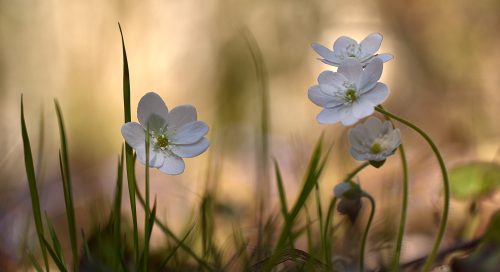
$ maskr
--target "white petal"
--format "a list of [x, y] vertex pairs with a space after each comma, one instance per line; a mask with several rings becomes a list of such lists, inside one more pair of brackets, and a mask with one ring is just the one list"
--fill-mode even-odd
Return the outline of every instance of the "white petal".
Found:
[[346, 114], [342, 120], [341, 118], [341, 123], [345, 126], [350, 126], [355, 124], [359, 119], [354, 116], [355, 115], [350, 114]]
[[320, 44], [316, 43], [312, 43], [311, 46], [315, 52], [325, 59], [328, 60], [332, 59], [334, 56], [334, 55], [333, 51]]
[[185, 165], [183, 159], [174, 155], [166, 155], [164, 158], [164, 162], [162, 166], [158, 169], [161, 171], [167, 174], [172, 175], [176, 175], [180, 174], [184, 171]]
[[195, 108], [193, 106], [189, 105], [180, 105], [171, 110], [168, 114], [167, 119], [167, 125], [172, 128], [175, 129], [180, 127], [188, 123], [196, 121], [197, 117], [197, 113]]
[[383, 38], [381, 34], [379, 33], [373, 33], [369, 35], [364, 39], [364, 40], [360, 42], [361, 49], [363, 53], [363, 55], [372, 55], [376, 53], [379, 49]]
[[150, 130], [156, 130], [164, 126], [167, 119], [168, 111], [167, 107], [161, 97], [157, 94], [153, 92], [149, 92], [144, 95], [139, 102], [137, 112], [138, 119], [142, 126], [146, 128], [150, 121]]
[[362, 161], [369, 160], [369, 159], [366, 153], [361, 153], [356, 150], [355, 149], [351, 147], [349, 151], [353, 158], [359, 161]]
[[385, 84], [378, 82], [373, 89], [362, 94], [359, 98], [362, 101], [368, 101], [374, 105], [375, 106], [376, 106], [382, 103], [387, 97], [389, 93], [388, 87]]
[[358, 43], [350, 37], [342, 36], [335, 41], [333, 47], [334, 51], [339, 52], [344, 52], [346, 48], [350, 45], [357, 45]]
[[343, 74], [330, 71], [322, 71], [318, 77], [318, 83], [321, 84], [326, 84], [331, 85], [338, 89], [346, 89], [343, 85], [343, 83], [348, 80], [347, 79]]
[[383, 70], [383, 63], [381, 59], [377, 58], [374, 58], [370, 63], [366, 65], [366, 67], [362, 72], [358, 82], [358, 87], [361, 93], [363, 93], [373, 88], [380, 78]]
[[374, 110], [374, 105], [370, 103], [363, 103], [363, 101], [358, 101], [352, 104], [352, 112], [353, 116], [359, 119], [363, 118], [372, 114], [373, 114]]
[[309, 88], [308, 92], [308, 96], [311, 101], [315, 104], [322, 107], [326, 107], [326, 105], [328, 105], [334, 102], [335, 102], [335, 98], [330, 95], [325, 94], [320, 88], [318, 85], [316, 85]]
[[173, 135], [169, 138], [173, 144], [192, 144], [198, 142], [208, 131], [208, 126], [204, 122], [200, 121], [196, 121], [184, 125], [173, 132]]
[[380, 54], [376, 55], [376, 57], [381, 59], [384, 62], [386, 62], [391, 60], [395, 57], [391, 54], [385, 53]]
[[355, 60], [346, 60], [339, 66], [338, 71], [340, 73], [346, 77], [350, 82], [357, 82], [363, 70], [362, 66], [363, 66], [361, 63]]
[[335, 108], [326, 108], [321, 111], [317, 116], [317, 121], [322, 124], [333, 124], [339, 122], [342, 117], [342, 114], [339, 107]]
[[319, 60], [325, 64], [330, 65], [336, 67], [338, 67], [340, 65], [341, 61], [337, 56], [335, 56], [330, 60], [322, 59], [318, 58], [318, 60]]
[[366, 130], [367, 136], [368, 137], [373, 140], [374, 139], [378, 138], [383, 131], [383, 124], [381, 120], [377, 118], [372, 116], [373, 117], [370, 117], [365, 121], [363, 125]]
[[197, 156], [205, 151], [209, 147], [209, 143], [207, 139], [206, 138], [202, 138], [201, 140], [193, 144], [185, 145], [174, 145], [171, 149], [172, 152], [176, 155], [183, 158], [189, 158]]
[[145, 142], [145, 131], [143, 127], [139, 124], [134, 122], [128, 122], [123, 125], [121, 129], [121, 133], [125, 140], [129, 145], [135, 149], [136, 148], [142, 146], [140, 145], [144, 146]]
[[[158, 168], [162, 166], [164, 162], [164, 157], [163, 153], [161, 153], [154, 151], [151, 146], [150, 148], [149, 155], [149, 167]], [[136, 151], [137, 159], [144, 165], [146, 165], [146, 155], [144, 145], [140, 148], [137, 148]]]

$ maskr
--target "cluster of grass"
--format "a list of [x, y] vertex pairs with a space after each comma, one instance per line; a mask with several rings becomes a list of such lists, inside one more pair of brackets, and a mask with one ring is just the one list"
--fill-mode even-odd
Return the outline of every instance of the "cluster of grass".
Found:
[[[331, 198], [327, 207], [322, 207], [320, 180], [332, 146], [325, 146], [322, 135], [311, 154], [301, 187], [294, 203], [289, 203], [280, 167], [277, 161], [273, 161], [269, 151], [269, 95], [266, 70], [262, 56], [255, 40], [249, 31], [244, 30], [243, 35], [252, 57], [259, 85], [260, 108], [259, 131], [256, 136], [258, 179], [257, 204], [256, 208], [258, 232], [252, 243], [256, 246], [249, 246], [250, 240], [239, 226], [233, 226], [233, 250], [229, 252], [218, 244], [215, 237], [215, 227], [217, 199], [215, 189], [207, 185], [196, 212], [196, 219], [186, 225], [180, 235], [175, 233], [157, 215], [156, 198], [151, 206], [149, 164], [145, 164], [144, 195], [138, 187], [135, 170], [136, 158], [133, 149], [125, 143], [118, 158], [115, 192], [107, 220], [86, 234], [83, 230], [78, 231], [75, 216], [67, 140], [61, 106], [55, 100], [55, 105], [60, 137], [59, 161], [71, 253], [71, 259], [64, 255], [59, 237], [46, 213], [42, 213], [37, 180], [40, 170], [36, 170], [24, 113], [24, 102], [21, 96], [21, 124], [26, 173], [31, 197], [33, 214], [40, 251], [39, 258], [32, 252], [26, 252], [36, 271], [48, 271], [56, 266], [59, 271], [184, 271], [188, 270], [207, 271], [272, 271], [281, 269], [303, 271], [334, 271], [333, 263], [334, 225], [334, 212], [337, 202], [335, 197]], [[399, 271], [402, 267], [399, 262], [406, 218], [408, 186], [408, 166], [402, 145], [399, 150], [402, 161], [404, 193], [395, 253], [391, 267], [392, 271]], [[130, 80], [125, 43], [120, 29], [123, 53], [123, 86], [124, 122], [131, 122]], [[448, 178], [444, 163], [436, 147], [424, 132], [412, 124], [388, 112], [380, 106], [375, 109], [390, 119], [406, 124], [421, 134], [435, 152], [442, 170], [444, 181], [448, 184]], [[429, 269], [438, 250], [445, 229], [449, 203], [446, 199], [438, 237], [424, 267], [425, 272]], [[279, 211], [270, 214], [264, 210], [268, 205], [273, 169], [278, 193]], [[359, 268], [363, 270], [365, 242], [375, 209], [375, 201], [367, 194], [372, 206], [369, 220], [362, 238]], [[160, 250], [150, 250], [150, 242], [153, 228], [165, 235], [166, 245]], [[123, 183], [126, 177], [130, 207], [131, 222], [124, 220], [122, 215]], [[144, 209], [144, 231], [140, 234], [137, 207]], [[365, 162], [346, 177], [347, 182], [369, 164]], [[306, 242], [307, 251], [298, 249], [297, 244], [299, 239]], [[149, 137], [146, 137], [146, 162], [149, 161]], [[449, 187], [445, 186], [445, 198], [450, 194]], [[41, 128], [42, 136], [44, 123], [41, 119]], [[490, 236], [498, 240], [491, 230]], [[426, 257], [417, 262], [421, 265]], [[495, 239], [494, 248], [499, 245]]]
[[[274, 160], [274, 167], [281, 208], [282, 224], [276, 238], [277, 215], [266, 216], [263, 210], [268, 197], [260, 197], [259, 202], [259, 230], [257, 246], [252, 250], [248, 245], [248, 239], [239, 227], [234, 227], [233, 239], [236, 250], [229, 259], [223, 257], [224, 253], [214, 240], [214, 214], [215, 194], [207, 189], [200, 204], [198, 219], [184, 230], [182, 235], [177, 235], [156, 216], [156, 202], [151, 206], [149, 187], [149, 165], [145, 166], [145, 183], [144, 196], [140, 193], [134, 168], [136, 159], [132, 148], [125, 143], [118, 161], [116, 183], [114, 197], [107, 222], [93, 230], [89, 236], [77, 229], [74, 209], [71, 177], [66, 135], [62, 110], [59, 103], [55, 100], [55, 108], [58, 121], [60, 137], [60, 146], [59, 159], [71, 253], [71, 259], [65, 256], [58, 236], [47, 214], [42, 216], [35, 165], [24, 114], [24, 102], [21, 96], [21, 123], [26, 171], [32, 203], [33, 214], [41, 255], [40, 259], [36, 258], [32, 252], [27, 253], [36, 271], [48, 271], [55, 266], [61, 271], [181, 271], [189, 269], [208, 271], [233, 270], [236, 265], [242, 270], [259, 271], [270, 271], [280, 263], [291, 261], [304, 269], [313, 268], [326, 269], [331, 250], [332, 217], [325, 214], [319, 195], [319, 180], [328, 157], [329, 149], [325, 147], [321, 136], [312, 154], [302, 187], [295, 203], [289, 207], [279, 165]], [[260, 178], [263, 186], [269, 186], [270, 174], [270, 160], [268, 139], [269, 127], [269, 106], [266, 74], [259, 49], [252, 35], [247, 31], [243, 34], [253, 58], [261, 89], [262, 107], [261, 115], [258, 159], [263, 173]], [[297, 218], [302, 211], [306, 211], [309, 219], [310, 215], [305, 203], [314, 191], [315, 200], [322, 236], [320, 248], [315, 248], [312, 239], [312, 226], [311, 221], [305, 226], [296, 229]], [[130, 81], [126, 49], [122, 33], [123, 57], [123, 84], [124, 122], [131, 122], [130, 89]], [[166, 236], [167, 247], [151, 253], [149, 244], [153, 227], [158, 229]], [[123, 183], [125, 171], [130, 201], [131, 224], [123, 221], [122, 213]], [[309, 253], [294, 248], [295, 240], [304, 233], [308, 234]], [[138, 232], [137, 201], [145, 212], [143, 233]], [[332, 206], [327, 213], [332, 214]], [[263, 188], [263, 192], [270, 191]]]

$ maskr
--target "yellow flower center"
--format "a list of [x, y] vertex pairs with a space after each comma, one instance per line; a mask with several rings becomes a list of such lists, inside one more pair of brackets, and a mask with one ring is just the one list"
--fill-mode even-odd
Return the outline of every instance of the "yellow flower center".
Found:
[[371, 146], [370, 150], [373, 154], [377, 154], [381, 152], [382, 150], [382, 148], [380, 144], [379, 143], [375, 143]]
[[345, 100], [350, 103], [352, 103], [356, 101], [358, 97], [355, 89], [349, 88], [345, 94]]

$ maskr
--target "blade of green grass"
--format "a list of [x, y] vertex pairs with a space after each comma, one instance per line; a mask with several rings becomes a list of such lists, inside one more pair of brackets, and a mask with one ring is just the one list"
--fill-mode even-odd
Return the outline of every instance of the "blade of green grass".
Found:
[[59, 157], [61, 170], [66, 211], [70, 239], [73, 258], [73, 265], [75, 270], [78, 270], [78, 259], [76, 225], [72, 192], [71, 176], [70, 173], [66, 135], [65, 130], [62, 112], [59, 104], [57, 100], [54, 100], [55, 105], [60, 133], [61, 149], [59, 153]]
[[281, 210], [284, 220], [287, 220], [288, 216], [288, 208], [287, 203], [286, 194], [280, 169], [277, 161], [275, 160], [274, 159], [275, 170], [278, 192], [279, 192], [280, 206]]
[[[167, 225], [162, 223], [159, 219], [155, 217], [155, 222], [156, 224], [165, 235], [169, 237], [177, 243], [181, 245], [180, 247], [194, 259], [196, 260], [199, 265], [203, 267], [209, 271], [214, 271], [214, 268], [203, 259], [196, 254], [192, 249], [191, 247], [185, 245], [170, 229]], [[142, 196], [138, 190], [136, 192], [137, 198], [144, 209], [146, 209], [145, 202], [144, 198]]]
[[35, 173], [33, 160], [31, 148], [29, 137], [26, 126], [24, 114], [24, 109], [23, 96], [21, 96], [21, 128], [22, 132], [23, 146], [25, 165], [27, 177], [30, 193], [32, 205], [32, 209], [35, 223], [36, 230], [46, 270], [49, 271], [49, 267], [48, 262], [47, 253], [44, 242], [43, 244], [44, 231], [41, 213], [39, 197], [37, 186]]
[[306, 175], [304, 184], [298, 198], [289, 215], [282, 229], [273, 253], [266, 267], [265, 271], [270, 271], [276, 260], [281, 254], [286, 247], [286, 243], [290, 236], [294, 221], [303, 207], [309, 195], [314, 188], [323, 170], [329, 154], [331, 147], [330, 148], [322, 161], [323, 135], [321, 135], [312, 155]]
[[194, 224], [186, 233], [185, 235], [176, 245], [169, 253], [162, 262], [157, 271], [160, 272], [165, 271], [165, 268], [171, 258], [175, 255], [178, 250], [189, 236], [194, 228]]
[[48, 252], [54, 261], [56, 265], [60, 271], [65, 272], [67, 271], [67, 269], [64, 264], [58, 257], [57, 255], [52, 248], [51, 248], [49, 243], [43, 237], [43, 241], [46, 247]]
[[144, 249], [142, 252], [138, 267], [143, 269], [141, 270], [144, 271], [149, 271], [149, 244], [153, 227], [155, 223], [156, 213], [156, 198], [151, 212], [149, 216], [148, 215], [148, 220], [145, 224], [144, 244], [145, 243]]
[[[138, 261], [140, 252], [139, 248], [138, 231], [136, 208], [136, 201], [135, 197], [136, 193], [135, 173], [134, 164], [134, 159], [132, 147], [125, 143], [125, 151], [126, 165], [127, 177], [130, 201], [133, 225], [133, 236], [135, 257]], [[124, 119], [125, 123], [131, 122], [130, 92], [130, 80], [128, 63], [127, 56], [123, 34], [120, 23], [118, 23], [119, 28], [121, 36], [122, 45], [123, 61], [123, 90], [124, 112]]]
[[333, 216], [335, 206], [337, 201], [337, 197], [333, 197], [331, 201], [330, 202], [327, 212], [327, 216], [325, 221], [325, 225], [323, 229], [324, 233], [323, 231], [322, 243], [324, 243], [324, 258], [323, 262], [324, 261], [328, 269], [331, 270], [331, 236], [330, 225], [333, 220], [334, 214]]
[[43, 272], [43, 270], [41, 266], [37, 261], [36, 259], [31, 252], [27, 251], [26, 253], [32, 264], [36, 272]]
[[[151, 231], [154, 224], [154, 220], [150, 223], [150, 195], [149, 172], [150, 142], [150, 134], [149, 123], [148, 123], [146, 132], [145, 143], [146, 158], [145, 171], [145, 204], [147, 208], [145, 211], [145, 230], [143, 258], [144, 262], [143, 263], [143, 271], [148, 271], [149, 253], [149, 246]], [[155, 216], [156, 208], [156, 199], [154, 204], [152, 215]]]
[[49, 231], [56, 256], [60, 259], [63, 264], [65, 264], [62, 249], [60, 242], [47, 214], [46, 212], [45, 215], [45, 216], [47, 224]]
[[117, 175], [116, 185], [115, 190], [113, 203], [113, 207], [110, 216], [110, 224], [112, 224], [115, 242], [120, 241], [121, 239], [121, 205], [122, 199], [123, 177], [123, 171], [124, 149], [122, 144], [121, 154], [118, 160]]
[[258, 227], [259, 231], [257, 245], [257, 253], [262, 251], [258, 249], [264, 245], [262, 245], [263, 233], [262, 234], [264, 217], [266, 207], [268, 207], [269, 194], [271, 185], [270, 182], [270, 168], [269, 164], [270, 156], [269, 152], [270, 148], [269, 140], [270, 128], [269, 124], [270, 120], [269, 111], [270, 111], [269, 98], [268, 77], [262, 53], [254, 36], [247, 28], [244, 28], [242, 33], [252, 58], [253, 63], [255, 67], [257, 80], [260, 86], [260, 101], [258, 101], [258, 106], [260, 106], [260, 119], [258, 123], [258, 133], [256, 136], [256, 162], [257, 172], [256, 193], [258, 217]]
[[43, 105], [42, 104], [42, 107], [40, 115], [38, 137], [38, 148], [36, 176], [38, 177], [38, 181], [41, 185], [42, 180], [43, 160], [44, 155], [45, 131], [44, 109]]

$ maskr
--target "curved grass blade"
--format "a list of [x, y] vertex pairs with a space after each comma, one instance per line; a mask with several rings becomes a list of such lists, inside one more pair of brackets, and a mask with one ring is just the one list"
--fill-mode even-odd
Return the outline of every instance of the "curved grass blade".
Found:
[[43, 272], [43, 270], [41, 266], [37, 261], [35, 257], [31, 254], [32, 253], [28, 251], [27, 253], [26, 251], [26, 253], [32, 264], [36, 272]]
[[51, 248], [49, 243], [43, 237], [43, 241], [46, 247], [48, 252], [51, 256], [58, 268], [61, 272], [66, 272], [68, 271], [65, 266], [63, 262], [59, 259], [57, 255], [52, 248]]
[[[187, 253], [196, 260], [198, 264], [204, 268], [209, 271], [215, 271], [213, 267], [195, 253], [189, 246], [185, 245], [183, 241], [182, 241], [169, 229], [167, 225], [163, 224], [159, 219], [155, 217], [155, 222], [156, 224], [165, 235], [169, 237], [177, 243], [181, 245], [179, 246]], [[137, 198], [144, 209], [146, 209], [145, 202], [144, 198], [142, 196], [138, 190], [136, 192]]]
[[73, 200], [72, 191], [71, 179], [68, 156], [67, 141], [64, 124], [62, 112], [59, 104], [57, 100], [54, 100], [55, 105], [60, 133], [61, 149], [59, 153], [59, 159], [62, 178], [65, 203], [68, 226], [73, 260], [73, 265], [75, 270], [78, 270], [78, 265], [77, 237], [76, 224]]
[[24, 157], [27, 177], [30, 193], [32, 205], [32, 209], [35, 223], [36, 230], [45, 266], [47, 271], [49, 271], [48, 261], [46, 248], [43, 242], [44, 231], [40, 207], [39, 195], [38, 192], [31, 148], [29, 137], [27, 130], [25, 121], [24, 112], [23, 96], [21, 96], [21, 125], [23, 145]]
[[[136, 193], [135, 171], [134, 166], [134, 159], [132, 147], [125, 143], [125, 152], [126, 164], [127, 178], [129, 191], [130, 203], [132, 215], [133, 227], [133, 236], [135, 257], [138, 261], [140, 252], [139, 248], [138, 231], [137, 219], [136, 206], [136, 201], [135, 197]], [[124, 112], [124, 119], [125, 123], [131, 122], [130, 92], [130, 80], [128, 63], [127, 56], [123, 34], [120, 23], [118, 23], [119, 28], [121, 37], [122, 44], [123, 62], [123, 90]]]
[[54, 251], [56, 255], [63, 264], [65, 264], [62, 249], [60, 242], [47, 214], [46, 212], [45, 215], [45, 216], [47, 224], [51, 238], [53, 247], [54, 247]]

